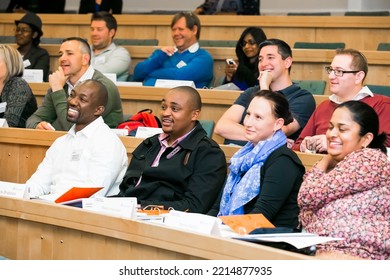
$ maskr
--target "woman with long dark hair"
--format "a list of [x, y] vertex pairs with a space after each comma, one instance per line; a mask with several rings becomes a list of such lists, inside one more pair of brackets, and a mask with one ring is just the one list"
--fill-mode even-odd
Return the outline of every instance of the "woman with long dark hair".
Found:
[[268, 38], [260, 27], [249, 27], [244, 30], [239, 39], [237, 43], [235, 52], [238, 60], [233, 63], [227, 62], [225, 68], [225, 77], [223, 83], [224, 84], [232, 82], [239, 88], [242, 90], [252, 87], [258, 84], [258, 79], [259, 73], [258, 66], [259, 44]]

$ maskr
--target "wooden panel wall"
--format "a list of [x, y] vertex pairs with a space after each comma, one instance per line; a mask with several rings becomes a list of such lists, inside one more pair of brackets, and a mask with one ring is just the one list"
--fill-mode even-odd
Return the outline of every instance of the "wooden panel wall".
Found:
[[[279, 38], [284, 40], [292, 46], [296, 41], [329, 42], [341, 41], [345, 42], [347, 47], [351, 47], [363, 50], [375, 50], [379, 42], [390, 42], [390, 34], [388, 30], [390, 26], [390, 17], [362, 17], [356, 16], [352, 17], [338, 16], [288, 16], [284, 15], [276, 16], [272, 15], [266, 16], [244, 16], [225, 15], [221, 16], [200, 16], [202, 26], [201, 39], [210, 40], [236, 40], [247, 26], [261, 26], [269, 38]], [[116, 37], [121, 38], [148, 39], [158, 39], [161, 45], [172, 45], [170, 26], [172, 15], [147, 15], [125, 14], [116, 16], [119, 26]], [[42, 14], [44, 37], [59, 37], [80, 36], [89, 39], [89, 31], [90, 15], [68, 14]], [[20, 19], [21, 14], [0, 14], [0, 35], [13, 35], [14, 20]]]

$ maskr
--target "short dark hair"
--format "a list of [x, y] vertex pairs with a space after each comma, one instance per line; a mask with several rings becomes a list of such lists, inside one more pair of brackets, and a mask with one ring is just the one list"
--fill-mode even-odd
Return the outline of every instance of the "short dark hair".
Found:
[[291, 113], [288, 101], [283, 94], [269, 90], [259, 90], [254, 94], [253, 98], [256, 97], [261, 97], [269, 101], [273, 104], [272, 108], [272, 112], [275, 117], [278, 118], [282, 118], [284, 121], [284, 125], [287, 125], [293, 122], [294, 119], [292, 113]]
[[88, 54], [91, 58], [91, 49], [89, 43], [84, 39], [80, 37], [68, 37], [63, 40], [62, 43], [69, 41], [78, 41], [80, 44], [80, 49], [83, 54]]
[[372, 133], [374, 137], [368, 147], [373, 148], [379, 149], [387, 155], [387, 150], [385, 146], [386, 135], [385, 133], [379, 134], [379, 118], [377, 114], [373, 108], [367, 104], [360, 101], [353, 100], [351, 101], [347, 101], [337, 106], [336, 109], [340, 108], [344, 108], [348, 109], [351, 114], [353, 121], [357, 123], [360, 127], [359, 136], [363, 136], [368, 133]]
[[[290, 57], [292, 58], [292, 52], [291, 48], [285, 41], [278, 39], [277, 39], [273, 38], [275, 39], [268, 39], [259, 44], [259, 48], [260, 52], [262, 48], [266, 46], [277, 46], [278, 50], [278, 52], [281, 56], [283, 60], [284, 60]], [[291, 67], [290, 65], [289, 70], [290, 72]]]
[[287, 59], [288, 57], [292, 57], [292, 52], [291, 48], [285, 41], [278, 39], [268, 39], [260, 43], [259, 47], [260, 51], [263, 47], [268, 46], [277, 46], [278, 48], [278, 52], [281, 56], [283, 60]]
[[196, 37], [198, 41], [200, 37], [201, 25], [200, 21], [197, 15], [192, 12], [189, 12], [183, 11], [178, 13], [176, 13], [171, 22], [171, 28], [175, 25], [177, 21], [184, 17], [186, 20], [186, 27], [193, 31], [195, 25], [196, 26], [197, 26], [198, 31], [197, 32]]
[[117, 28], [117, 22], [114, 16], [110, 13], [106, 11], [101, 11], [93, 14], [92, 13], [91, 21], [105, 21], [106, 25], [109, 30], [114, 29], [116, 32]]

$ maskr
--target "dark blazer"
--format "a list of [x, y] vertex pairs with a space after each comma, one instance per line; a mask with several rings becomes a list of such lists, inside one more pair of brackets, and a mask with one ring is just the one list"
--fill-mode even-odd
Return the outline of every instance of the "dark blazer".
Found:
[[[120, 196], [133, 197], [137, 197], [139, 203], [143, 206], [152, 205], [162, 205], [167, 209], [172, 206], [175, 210], [202, 213], [206, 213], [210, 209], [218, 195], [224, 183], [226, 175], [226, 161], [225, 156], [218, 144], [206, 136], [206, 133], [198, 121], [195, 129], [183, 140], [177, 145], [180, 149], [168, 147], [160, 157], [159, 165], [155, 167], [151, 166], [160, 150], [161, 146], [157, 135], [151, 137], [146, 139], [134, 150], [132, 158], [123, 180], [120, 186]], [[143, 179], [137, 184], [141, 175]]]
[[48, 80], [49, 71], [50, 65], [50, 57], [47, 51], [47, 50], [44, 49], [37, 46], [38, 47], [32, 47], [29, 52], [26, 53], [23, 57], [23, 61], [29, 60], [30, 64], [27, 68], [26, 66], [25, 69], [42, 69], [43, 71], [43, 79], [46, 83]]
[[[113, 14], [121, 14], [122, 12], [123, 1], [121, 0], [102, 0], [100, 7], [100, 11], [105, 11], [109, 12], [111, 9]], [[80, 3], [79, 10], [79, 14], [93, 13], [97, 12], [95, 4], [95, 0], [81, 0]]]

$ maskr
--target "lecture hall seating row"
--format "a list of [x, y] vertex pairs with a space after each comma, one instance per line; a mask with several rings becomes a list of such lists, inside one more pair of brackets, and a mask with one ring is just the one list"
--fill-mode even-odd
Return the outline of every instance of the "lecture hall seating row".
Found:
[[[199, 16], [202, 24], [201, 40], [237, 40], [245, 27], [250, 26], [261, 26], [269, 38], [281, 38], [292, 46], [296, 41], [311, 42], [344, 42], [346, 46], [362, 50], [375, 50], [380, 42], [390, 42], [390, 35], [388, 31], [390, 27], [390, 17], [372, 16], [355, 16], [351, 17], [341, 16], [293, 16], [282, 15], [246, 16], [225, 15], [221, 16]], [[124, 14], [116, 16], [119, 26], [116, 38], [141, 39], [157, 39], [160, 45], [172, 45], [170, 26], [172, 15], [150, 15]], [[44, 36], [49, 38], [60, 37], [78, 36], [88, 38], [90, 30], [90, 15], [70, 14], [41, 14]], [[14, 21], [20, 18], [20, 14], [0, 14], [0, 35], [13, 35]]]
[[[0, 128], [0, 166], [3, 166], [0, 170], [0, 181], [20, 183], [25, 183], [36, 170], [38, 166], [45, 156], [46, 151], [57, 138], [67, 133], [63, 131], [45, 131], [32, 129], [12, 128]], [[133, 150], [144, 140], [139, 138], [119, 136], [126, 149], [129, 160], [131, 159]], [[322, 155], [316, 154], [308, 154], [297, 152], [306, 169], [310, 169], [316, 162], [322, 158]], [[226, 145], [220, 145], [225, 155], [227, 164], [233, 155], [241, 147]]]
[[[291, 70], [291, 76], [293, 80], [323, 80], [328, 81], [328, 74], [323, 69], [330, 64], [335, 54], [335, 50], [301, 49], [293, 49], [293, 64]], [[369, 68], [368, 75], [365, 81], [367, 84], [384, 85], [390, 85], [390, 57], [389, 52], [362, 50], [369, 63]], [[234, 48], [227, 48], [207, 47], [206, 50], [210, 52], [214, 60], [214, 78], [216, 83], [224, 74], [225, 62], [226, 58], [235, 57], [235, 52]], [[153, 51], [157, 47], [153, 46], [123, 46], [131, 53], [132, 60], [130, 72], [133, 73], [134, 68], [137, 63], [146, 59]], [[50, 70], [58, 69], [58, 57], [59, 45], [55, 44], [41, 46], [48, 50], [51, 59], [51, 63]], [[325, 94], [329, 94], [329, 85], [327, 82], [325, 90]]]
[[[156, 87], [136, 86], [132, 87], [122, 86], [118, 87], [120, 93], [124, 114], [129, 114], [131, 115], [139, 111], [147, 108], [152, 109], [154, 113], [158, 115], [160, 111], [161, 101], [169, 89]], [[222, 115], [234, 102], [240, 93], [240, 91], [214, 90], [207, 89], [199, 89], [202, 99], [202, 110], [200, 119], [205, 120], [212, 120], [216, 123]], [[49, 83], [30, 83], [30, 85], [39, 105], [42, 104], [43, 99], [49, 87]], [[329, 97], [326, 95], [314, 95], [317, 104], [318, 104]], [[223, 143], [223, 138], [213, 133], [213, 139], [218, 143]]]

